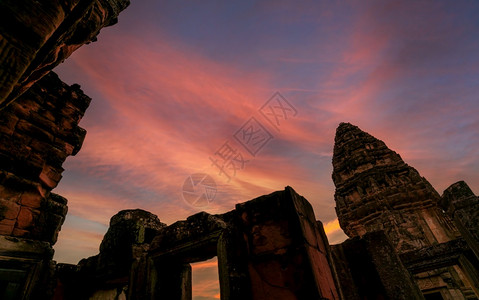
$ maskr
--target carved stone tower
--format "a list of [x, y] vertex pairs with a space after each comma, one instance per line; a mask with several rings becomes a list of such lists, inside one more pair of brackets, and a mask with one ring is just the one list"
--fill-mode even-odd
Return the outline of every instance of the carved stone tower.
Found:
[[[349, 237], [362, 236], [370, 232], [383, 230], [401, 258], [418, 256], [425, 259], [423, 254], [419, 255], [420, 251], [432, 251], [445, 252], [439, 249], [450, 249], [453, 243], [459, 244], [461, 235], [451, 220], [439, 206], [440, 196], [426, 179], [420, 176], [418, 171], [406, 164], [397, 153], [391, 150], [381, 141], [349, 123], [341, 123], [337, 129], [333, 157], [333, 172], [332, 176], [336, 189], [335, 193], [336, 209], [340, 226]], [[450, 294], [455, 299], [469, 299], [468, 295], [471, 291], [469, 280], [462, 280], [466, 272], [455, 263], [450, 263], [450, 267], [442, 268], [436, 259], [431, 258], [431, 263], [427, 271], [410, 268], [421, 290], [434, 290], [439, 293], [442, 288], [449, 291], [456, 290], [452, 293], [440, 292], [447, 300]], [[472, 293], [472, 299], [476, 299]]]
[[384, 143], [355, 126], [348, 123], [341, 123], [337, 130], [335, 141], [333, 160], [333, 180], [336, 186], [335, 199], [337, 205], [336, 209], [341, 226], [349, 237], [360, 236], [367, 232], [384, 229], [393, 244], [400, 253], [447, 241], [455, 237], [456, 231], [447, 218], [437, 206], [440, 196], [425, 178], [421, 177], [415, 169], [407, 165], [396, 152], [389, 149]]

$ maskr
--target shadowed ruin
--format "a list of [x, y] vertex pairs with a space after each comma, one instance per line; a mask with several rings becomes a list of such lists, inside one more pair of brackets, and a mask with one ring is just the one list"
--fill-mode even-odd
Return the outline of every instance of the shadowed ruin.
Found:
[[316, 219], [311, 204], [291, 187], [238, 204], [231, 211], [216, 215], [202, 212], [167, 226], [155, 214], [139, 209], [121, 211], [110, 219], [110, 227], [101, 244], [99, 254], [82, 260], [77, 265], [58, 264], [52, 260], [53, 248], [67, 212], [67, 199], [51, 192], [62, 178], [62, 164], [68, 156], [78, 154], [87, 132], [78, 125], [91, 100], [77, 85], [66, 85], [51, 70], [79, 47], [95, 40], [101, 28], [115, 23], [118, 15], [130, 2], [123, 0], [83, 0], [39, 2], [26, 1], [2, 1], [0, 7], [0, 299], [145, 299], [188, 300], [192, 298], [191, 265], [217, 256], [221, 299], [276, 299], [479, 299], [479, 199], [463, 181], [452, 184], [441, 196], [415, 169], [409, 166], [382, 142], [348, 122], [340, 124], [336, 133], [332, 165], [338, 223], [350, 238], [339, 245], [330, 245], [321, 222]]

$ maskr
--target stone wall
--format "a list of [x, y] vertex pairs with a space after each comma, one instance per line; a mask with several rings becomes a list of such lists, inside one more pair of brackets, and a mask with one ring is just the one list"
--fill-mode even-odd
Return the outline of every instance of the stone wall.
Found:
[[241, 228], [248, 246], [248, 266], [253, 298], [254, 299], [339, 299], [335, 281], [329, 258], [329, 245], [323, 230], [317, 224], [311, 205], [288, 186], [284, 192], [278, 192], [268, 195], [237, 205], [236, 212], [241, 218]]
[[78, 124], [89, 104], [91, 99], [82, 93], [78, 85], [69, 86], [63, 83], [54, 73], [50, 73], [37, 83], [12, 104], [0, 112], [0, 234], [44, 241], [55, 244], [58, 232], [67, 212], [66, 199], [50, 192], [60, 181], [63, 170], [62, 164], [69, 155], [75, 155], [80, 149], [86, 133]]
[[102, 243], [99, 255], [84, 260], [77, 266], [61, 265], [58, 270], [59, 282], [55, 299], [87, 299], [96, 295], [102, 299], [107, 299], [109, 295], [126, 296], [130, 299], [148, 299], [191, 300], [191, 263], [202, 261], [217, 256], [222, 300], [259, 300], [340, 299], [330, 256], [329, 244], [322, 228], [316, 221], [311, 205], [288, 186], [284, 191], [275, 192], [237, 205], [235, 210], [219, 215], [212, 215], [202, 212], [165, 227], [158, 225], [154, 229], [155, 238], [147, 239], [142, 243], [129, 243], [130, 236], [137, 236], [145, 225], [114, 229], [116, 216], [112, 218], [111, 226]]
[[95, 40], [101, 28], [115, 23], [119, 12], [129, 4], [129, 0], [75, 0], [57, 1], [6, 0], [0, 2], [0, 299], [47, 299], [51, 296], [54, 267], [52, 246], [56, 240], [67, 211], [67, 200], [51, 192], [60, 181], [63, 171], [62, 164], [68, 156], [76, 154], [80, 150], [86, 132], [78, 124], [89, 104], [90, 98], [85, 96], [78, 85], [67, 86], [51, 70], [81, 46]]
[[[0, 279], [6, 283], [0, 286], [18, 285], [18, 289], [0, 289], [0, 299], [46, 299], [54, 287], [50, 284], [54, 269], [52, 260], [53, 252], [52, 246], [56, 241], [67, 212], [67, 200], [51, 191], [58, 184], [63, 171], [62, 164], [69, 155], [75, 155], [81, 147], [86, 132], [78, 124], [90, 102], [90, 98], [85, 96], [78, 85], [69, 86], [62, 82], [53, 72], [44, 77], [25, 93], [7, 107], [0, 111], [0, 254], [0, 266], [3, 270]], [[25, 274], [17, 282], [11, 282], [10, 278], [17, 278], [12, 274]]]
[[57, 283], [53, 299], [67, 299], [71, 300], [80, 299], [125, 299], [128, 295], [130, 299], [142, 299], [144, 295], [144, 285], [140, 287], [136, 285], [144, 283], [145, 276], [142, 272], [147, 270], [143, 269], [145, 258], [153, 239], [166, 225], [160, 222], [157, 216], [140, 209], [121, 211], [111, 218], [110, 226], [101, 243], [100, 254], [81, 260], [78, 265], [58, 264], [56, 276]]

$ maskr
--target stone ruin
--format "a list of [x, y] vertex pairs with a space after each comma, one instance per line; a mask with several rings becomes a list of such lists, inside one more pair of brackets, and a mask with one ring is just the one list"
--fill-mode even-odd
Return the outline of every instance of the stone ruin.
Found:
[[348, 299], [479, 299], [479, 199], [463, 181], [453, 184], [440, 196], [429, 183], [382, 142], [351, 124], [343, 123], [337, 128], [333, 158], [336, 210], [341, 227], [350, 238], [339, 245], [329, 245], [321, 222], [316, 220], [311, 205], [290, 187], [237, 205], [231, 212], [215, 215], [202, 212], [167, 226], [151, 213], [139, 209], [122, 211], [112, 217], [98, 255], [81, 260], [77, 265], [59, 264], [53, 261], [53, 247], [67, 211], [67, 199], [52, 193], [61, 178], [62, 165], [67, 157], [79, 151], [86, 133], [78, 124], [91, 100], [77, 85], [67, 86], [51, 70], [80, 46], [95, 40], [101, 28], [115, 23], [119, 13], [130, 3], [126, 0], [74, 0], [42, 2], [5, 0], [0, 5], [0, 299], [191, 299], [191, 264], [217, 256], [221, 299]]

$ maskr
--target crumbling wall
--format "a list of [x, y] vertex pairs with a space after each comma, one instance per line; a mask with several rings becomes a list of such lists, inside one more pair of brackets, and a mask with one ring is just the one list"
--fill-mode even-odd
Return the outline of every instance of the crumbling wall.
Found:
[[[287, 187], [284, 191], [275, 192], [237, 205], [235, 210], [219, 215], [212, 215], [202, 212], [165, 227], [156, 227], [154, 240], [145, 240], [144, 244], [125, 244], [121, 235], [111, 235], [113, 224], [105, 236], [100, 249], [100, 254], [82, 261], [78, 266], [69, 266], [61, 265], [58, 270], [59, 282], [56, 299], [86, 299], [94, 295], [122, 295], [123, 291], [131, 299], [191, 300], [191, 263], [202, 261], [217, 256], [221, 299], [226, 300], [260, 300], [339, 299], [327, 239], [322, 228], [315, 219], [311, 205], [291, 188]], [[133, 257], [122, 255], [121, 260], [118, 253], [130, 253], [131, 249], [136, 253]], [[140, 245], [144, 251], [139, 256], [135, 251]], [[125, 226], [123, 236], [133, 229]], [[111, 263], [102, 263], [103, 259]]]
[[53, 288], [51, 284], [54, 268], [52, 245], [56, 242], [58, 233], [67, 213], [67, 199], [50, 192], [57, 186], [63, 171], [62, 165], [68, 155], [75, 155], [81, 147], [86, 133], [78, 124], [90, 102], [90, 98], [85, 96], [78, 85], [68, 86], [50, 71], [83, 44], [94, 41], [101, 28], [115, 23], [119, 12], [128, 5], [129, 0], [77, 0], [57, 1], [6, 0], [0, 2], [0, 254], [0, 299], [48, 299]]
[[57, 283], [53, 299], [67, 299], [71, 300], [80, 299], [125, 299], [128, 295], [129, 299], [142, 299], [135, 296], [135, 288], [144, 289], [144, 285], [139, 287], [134, 284], [144, 284], [144, 275], [145, 269], [139, 268], [143, 264], [153, 238], [167, 225], [160, 222], [157, 216], [140, 209], [120, 211], [110, 219], [110, 226], [101, 243], [99, 254], [82, 260], [77, 265], [59, 264], [57, 268]]
[[[50, 73], [39, 81], [30, 89], [9, 106], [0, 111], [0, 238], [0, 249], [10, 249], [0, 257], [0, 265], [5, 263], [4, 272], [6, 285], [12, 285], [8, 278], [16, 278], [11, 274], [22, 273], [26, 274], [17, 283], [20, 289], [11, 293], [11, 299], [22, 299], [47, 298], [53, 287], [50, 281], [53, 271], [52, 259], [53, 253], [52, 246], [56, 241], [67, 212], [67, 199], [50, 192], [58, 184], [63, 170], [62, 165], [67, 156], [77, 154], [83, 142], [85, 131], [77, 125], [90, 102], [90, 98], [85, 96], [78, 85], [69, 86], [62, 82], [55, 73]], [[3, 288], [0, 293], [8, 293]]]
[[91, 99], [82, 93], [78, 85], [69, 86], [62, 82], [55, 73], [50, 73], [37, 83], [27, 92], [0, 113], [0, 234], [44, 241], [55, 244], [58, 232], [67, 212], [67, 201], [62, 197], [50, 192], [60, 181], [63, 170], [62, 164], [69, 155], [75, 155], [81, 147], [86, 133], [78, 124], [89, 104]]

